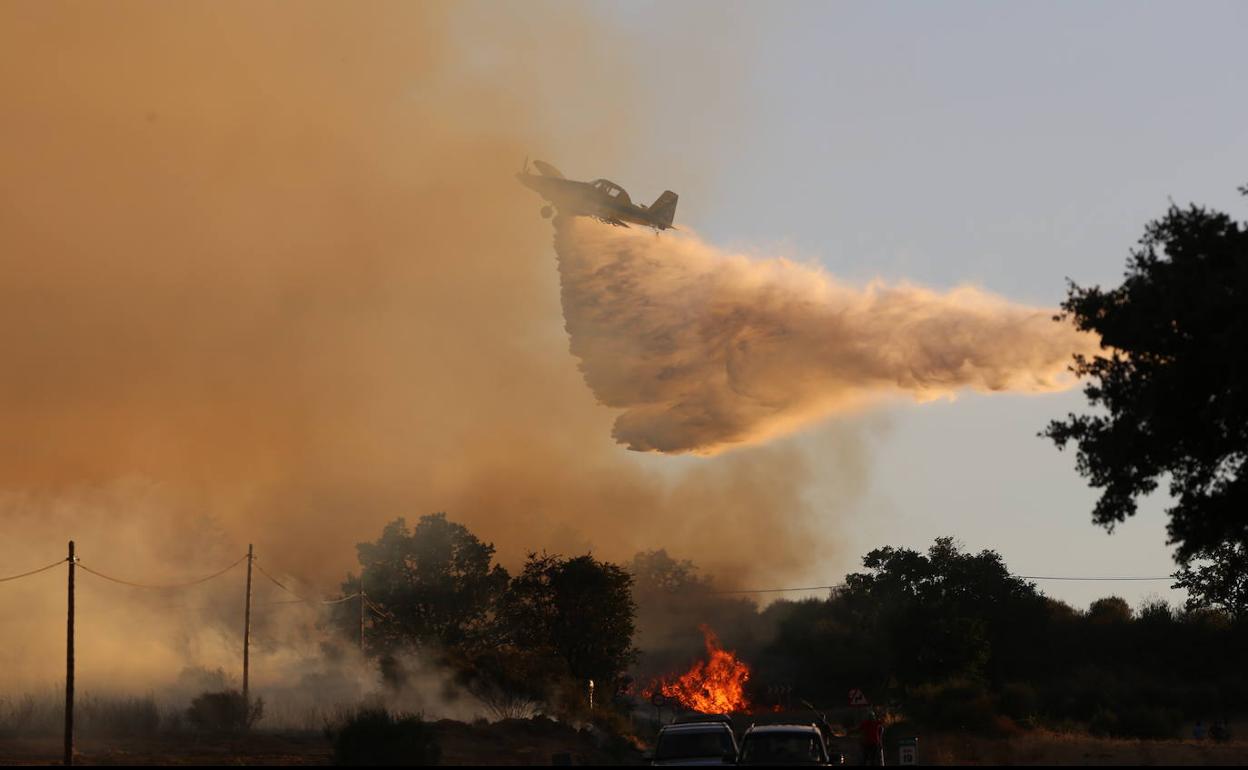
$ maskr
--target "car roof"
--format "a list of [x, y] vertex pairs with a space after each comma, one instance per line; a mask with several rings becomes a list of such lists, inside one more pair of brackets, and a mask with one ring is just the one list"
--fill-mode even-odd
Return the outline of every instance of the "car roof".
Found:
[[702, 714], [685, 714], [678, 716], [673, 720], [672, 724], [704, 723], [711, 722], [716, 722], [726, 724], [732, 724], [731, 717], [724, 714]]
[[699, 732], [727, 730], [731, 731], [731, 727], [727, 723], [716, 721], [706, 721], [664, 725], [659, 732]]
[[763, 725], [752, 725], [746, 732], [747, 735], [753, 733], [771, 733], [796, 732], [820, 734], [818, 728], [812, 724], [767, 724]]

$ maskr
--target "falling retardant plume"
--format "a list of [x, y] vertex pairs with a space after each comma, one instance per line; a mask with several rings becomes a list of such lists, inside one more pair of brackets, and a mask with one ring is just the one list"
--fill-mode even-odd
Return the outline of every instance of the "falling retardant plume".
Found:
[[965, 390], [1037, 393], [1068, 388], [1073, 380], [1066, 371], [1073, 353], [1092, 350], [1095, 341], [1066, 324], [1053, 323], [1053, 310], [1016, 304], [972, 286], [940, 292], [909, 284], [850, 286], [817, 268], [782, 259], [761, 259], [723, 252], [693, 235], [618, 228], [586, 218], [558, 219], [556, 235], [566, 327], [586, 381], [602, 404], [624, 410], [615, 421], [614, 438], [632, 450], [713, 453], [730, 446], [757, 442], [890, 395], [909, 395], [924, 401]]

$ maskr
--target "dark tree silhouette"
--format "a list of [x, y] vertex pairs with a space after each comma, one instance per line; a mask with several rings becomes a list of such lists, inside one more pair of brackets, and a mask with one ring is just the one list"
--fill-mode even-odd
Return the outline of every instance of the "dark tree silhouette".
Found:
[[1072, 371], [1090, 380], [1083, 390], [1095, 412], [1052, 422], [1043, 433], [1063, 449], [1070, 442], [1077, 444], [1077, 470], [1102, 492], [1092, 515], [1095, 522], [1110, 529], [1136, 512], [1138, 498], [1154, 491], [1163, 475], [1170, 478], [1169, 539], [1181, 564], [1201, 556], [1217, 558], [1227, 547], [1248, 542], [1248, 348], [1248, 228], [1226, 214], [1193, 205], [1183, 210], [1173, 205], [1162, 219], [1149, 223], [1138, 248], [1132, 252], [1124, 282], [1113, 290], [1071, 284], [1059, 318], [1100, 336], [1105, 353], [1076, 359]]
[[641, 597], [642, 593], [659, 595], [664, 594], [673, 595], [703, 593], [709, 593], [713, 588], [710, 579], [700, 574], [697, 567], [690, 560], [678, 560], [670, 556], [665, 549], [637, 552], [629, 566], [629, 571], [634, 577], [636, 590]]
[[1238, 543], [1224, 545], [1213, 551], [1201, 553], [1182, 568], [1175, 576], [1177, 581], [1174, 587], [1186, 589], [1189, 594], [1187, 605], [1188, 610], [1217, 609], [1238, 620], [1248, 620], [1248, 546]]
[[568, 558], [545, 554], [530, 554], [522, 572], [512, 580], [502, 606], [502, 626], [509, 642], [527, 650], [546, 650], [566, 663], [569, 672], [579, 680], [593, 679], [605, 698], [614, 691], [614, 685], [636, 656], [633, 646], [635, 604], [631, 593], [632, 577], [616, 564], [596, 561], [591, 555]]
[[[842, 705], [848, 688], [862, 688], [873, 703], [897, 703], [905, 717], [927, 727], [995, 730], [1003, 726], [996, 717], [1004, 715], [1024, 725], [1083, 723], [1096, 731], [1126, 737], [1169, 738], [1178, 736], [1181, 724], [1216, 712], [1239, 713], [1248, 705], [1248, 623], [1233, 622], [1221, 606], [1177, 611], [1161, 600], [1147, 601], [1135, 613], [1121, 597], [1098, 599], [1084, 612], [1040, 594], [1032, 584], [1011, 575], [1000, 556], [992, 551], [968, 554], [943, 537], [924, 553], [904, 548], [877, 548], [864, 559], [865, 568], [825, 600], [777, 601], [760, 614], [776, 622], [775, 636], [759, 654], [752, 683], [756, 696], [764, 696], [769, 686], [793, 683], [793, 700], [828, 706]], [[1213, 577], [1242, 578], [1243, 572], [1209, 573]]]
[[1111, 596], [1095, 600], [1089, 607], [1088, 614], [1089, 621], [1095, 623], [1126, 623], [1132, 619], [1132, 611], [1125, 599], [1117, 596]]
[[[447, 520], [444, 513], [422, 516], [412, 531], [402, 517], [387, 525], [378, 541], [357, 545], [366, 593], [377, 612], [370, 611], [370, 626], [365, 638], [369, 652], [382, 653], [410, 645], [468, 649], [484, 644], [492, 627], [493, 615], [510, 579], [504, 568], [493, 564], [494, 545], [482, 542], [464, 526]], [[358, 591], [360, 578], [352, 576], [341, 586], [346, 593]], [[339, 624], [350, 628], [356, 622], [350, 611], [339, 612]]]
[[999, 554], [986, 550], [976, 554], [962, 552], [951, 538], [938, 538], [926, 554], [907, 549], [887, 547], [871, 551], [862, 559], [867, 572], [850, 574], [839, 598], [857, 611], [863, 625], [888, 642], [879, 652], [888, 655], [888, 671], [910, 682], [932, 681], [952, 677], [978, 678], [994, 674], [994, 656], [1019, 656], [1026, 647], [1025, 639], [1044, 601], [1032, 584], [1011, 575]]

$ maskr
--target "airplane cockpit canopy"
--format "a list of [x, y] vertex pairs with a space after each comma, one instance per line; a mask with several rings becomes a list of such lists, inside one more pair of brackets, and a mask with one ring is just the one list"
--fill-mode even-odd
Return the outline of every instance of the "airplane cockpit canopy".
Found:
[[608, 196], [624, 203], [631, 204], [631, 200], [628, 194], [621, 187], [610, 181], [605, 179], [597, 179], [591, 184], [594, 188], [605, 192]]

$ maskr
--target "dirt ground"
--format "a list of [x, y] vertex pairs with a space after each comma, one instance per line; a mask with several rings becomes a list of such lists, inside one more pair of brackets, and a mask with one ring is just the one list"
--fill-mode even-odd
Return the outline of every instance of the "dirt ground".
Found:
[[[1038, 730], [998, 739], [955, 733], [919, 736], [919, 764], [960, 765], [1248, 765], [1248, 739], [1219, 744], [1211, 741], [1157, 741], [1113, 739]], [[76, 763], [87, 765], [329, 765], [332, 753], [328, 741], [319, 733], [260, 733], [230, 740], [183, 735], [140, 738], [82, 738], [77, 741]], [[602, 737], [544, 720], [515, 720], [489, 725], [474, 725], [446, 720], [437, 724], [445, 765], [551, 765], [557, 758], [575, 764], [642, 764], [641, 754], [603, 745]], [[59, 764], [62, 749], [58, 737], [0, 739], [0, 765], [34, 765]], [[887, 756], [888, 764], [895, 764], [896, 756]]]
[[962, 734], [939, 734], [919, 737], [919, 764], [991, 765], [1139, 765], [1148, 766], [1171, 765], [1248, 765], [1248, 741], [1240, 740], [1218, 743], [1208, 740], [1150, 740], [1099, 738], [1084, 734], [1055, 733], [1044, 730], [1034, 730], [1007, 738], [994, 739]]
[[[91, 765], [330, 765], [331, 753], [329, 742], [320, 734], [271, 734], [257, 733], [236, 739], [213, 738], [179, 735], [125, 738], [96, 738], [86, 737], [76, 740], [75, 764]], [[0, 765], [36, 765], [59, 764], [63, 755], [63, 745], [60, 737], [0, 739]]]
[[[228, 738], [188, 735], [165, 735], [129, 738], [81, 738], [76, 741], [75, 763], [86, 765], [329, 765], [332, 759], [330, 742], [320, 733], [255, 733], [243, 737]], [[509, 720], [484, 726], [445, 720], [436, 723], [444, 765], [551, 765], [557, 758], [576, 765], [641, 764], [641, 751], [621, 750], [619, 745], [608, 745], [601, 734], [582, 731], [548, 720]], [[0, 738], [0, 765], [33, 765], [60, 764], [63, 750], [59, 736], [36, 738]]]

